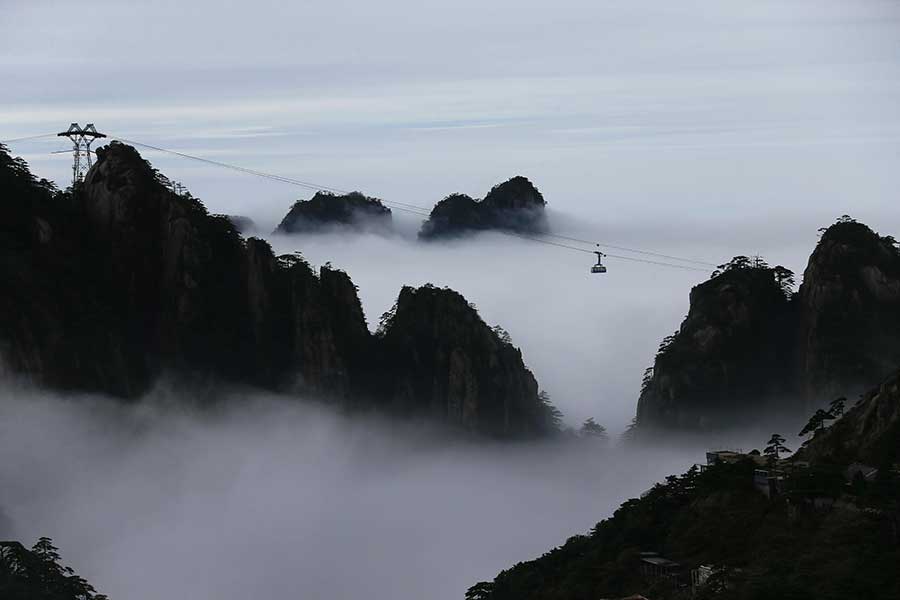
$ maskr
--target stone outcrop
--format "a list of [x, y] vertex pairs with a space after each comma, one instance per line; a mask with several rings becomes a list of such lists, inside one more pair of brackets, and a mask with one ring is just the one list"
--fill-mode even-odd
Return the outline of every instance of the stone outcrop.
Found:
[[357, 191], [342, 195], [336, 195], [329, 192], [318, 192], [309, 200], [300, 200], [294, 204], [274, 232], [287, 234], [294, 233], [320, 231], [331, 226], [342, 226], [361, 229], [390, 227], [391, 221], [391, 210], [383, 205], [380, 200], [368, 197]]
[[690, 313], [677, 333], [665, 341], [644, 383], [638, 403], [637, 422], [640, 428], [699, 430], [735, 424], [748, 415], [807, 415], [839, 396], [854, 398], [900, 366], [900, 253], [893, 238], [880, 236], [864, 225], [845, 217], [824, 231], [804, 273], [803, 283], [796, 294], [789, 294], [790, 272], [780, 267], [755, 266], [743, 258], [739, 268], [730, 268], [692, 290]]
[[503, 340], [485, 324], [463, 296], [451, 290], [426, 286], [418, 289], [404, 286], [380, 342], [386, 364], [383, 371], [391, 375], [383, 380], [384, 394], [392, 406], [405, 413], [426, 415], [457, 424], [470, 431], [508, 437], [531, 437], [548, 432], [547, 421], [539, 403], [533, 402], [538, 396], [538, 383], [524, 364], [519, 350]]
[[701, 429], [736, 423], [743, 417], [762, 408], [778, 409], [777, 402], [783, 399], [787, 384], [791, 354], [790, 318], [791, 308], [789, 300], [777, 279], [775, 269], [747, 265], [725, 271], [691, 290], [689, 313], [677, 332], [663, 342], [652, 369], [648, 374], [638, 402], [637, 418], [640, 425], [674, 429]]
[[804, 397], [808, 407], [815, 407], [840, 395], [855, 397], [885, 377], [900, 365], [900, 255], [892, 238], [882, 237], [861, 223], [845, 221], [834, 224], [825, 230], [807, 266], [797, 300], [799, 305], [800, 378]]
[[110, 390], [118, 394], [129, 394], [139, 386], [144, 374], [139, 361], [128, 361], [124, 333], [120, 327], [108, 327], [111, 312], [101, 295], [106, 283], [96, 268], [97, 249], [84, 232], [84, 215], [71, 194], [57, 192], [49, 183], [35, 180], [23, 161], [12, 158], [0, 148], [0, 221], [0, 361], [10, 371], [24, 374], [62, 389], [86, 388]]
[[449, 290], [404, 288], [392, 324], [379, 335], [370, 334], [355, 286], [347, 274], [325, 266], [316, 273], [299, 255], [275, 256], [265, 240], [241, 237], [226, 217], [209, 215], [198, 199], [173, 194], [133, 148], [116, 142], [98, 150], [98, 161], [73, 193], [60, 193], [34, 180], [26, 166], [0, 151], [0, 186], [10, 201], [0, 206], [0, 355], [9, 370], [55, 388], [103, 392], [127, 398], [139, 396], [164, 372], [190, 381], [242, 383], [279, 391], [311, 393], [350, 406], [383, 410], [403, 416], [424, 415], [478, 433], [506, 437], [542, 434], [547, 414], [534, 379], [517, 350], [502, 342], [460, 295]]
[[423, 239], [430, 239], [455, 236], [476, 231], [495, 229], [522, 232], [539, 233], [546, 230], [546, 221], [545, 212], [546, 202], [541, 194], [527, 178], [518, 176], [496, 186], [480, 201], [463, 194], [451, 194], [436, 204], [429, 217], [420, 230], [419, 237]]

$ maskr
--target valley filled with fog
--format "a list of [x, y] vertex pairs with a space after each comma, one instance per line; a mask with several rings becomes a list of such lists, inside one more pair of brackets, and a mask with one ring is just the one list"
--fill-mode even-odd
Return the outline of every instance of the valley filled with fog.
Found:
[[88, 396], [65, 397], [6, 384], [0, 406], [0, 505], [0, 538], [32, 539], [51, 534], [67, 561], [109, 597], [150, 600], [162, 597], [237, 599], [252, 597], [460, 599], [467, 587], [520, 560], [536, 557], [573, 534], [586, 531], [627, 497], [636, 496], [669, 473], [683, 471], [702, 455], [696, 451], [613, 450], [585, 440], [569, 443], [493, 444], [456, 440], [426, 425], [342, 416], [318, 404], [253, 392], [233, 391], [222, 395], [224, 406], [199, 412], [189, 408], [191, 399], [163, 384], [136, 407]]
[[[714, 434], [694, 444], [621, 447], [618, 437], [633, 416], [642, 372], [651, 362], [660, 339], [677, 326], [687, 309], [689, 287], [707, 278], [706, 273], [609, 260], [610, 272], [601, 278], [587, 273], [593, 257], [496, 233], [456, 241], [425, 243], [414, 240], [417, 223], [398, 216], [394, 233], [357, 233], [342, 229], [316, 235], [268, 236], [278, 254], [299, 251], [315, 265], [330, 264], [348, 271], [357, 285], [370, 328], [394, 302], [401, 285], [433, 284], [462, 290], [488, 323], [506, 328], [540, 383], [563, 413], [565, 423], [576, 428], [589, 415], [610, 429], [609, 445], [585, 440], [501, 443], [463, 439], [429, 424], [342, 413], [313, 399], [274, 395], [251, 390], [202, 390], [202, 396], [168, 381], [133, 405], [98, 396], [51, 393], [5, 378], [0, 415], [1, 536], [27, 540], [51, 534], [68, 562], [110, 597], [148, 600], [165, 595], [173, 583], [182, 597], [235, 599], [258, 595], [341, 598], [377, 597], [459, 599], [468, 586], [522, 560], [532, 559], [611, 514], [621, 502], [702, 460], [710, 446], [759, 448], [769, 430]], [[690, 256], [701, 245], [671, 243], [659, 250]], [[213, 397], [214, 407], [197, 408]]]
[[[540, 384], [563, 414], [566, 424], [576, 427], [591, 416], [616, 435], [622, 432], [634, 416], [642, 374], [652, 363], [660, 341], [677, 329], [688, 310], [690, 287], [707, 280], [714, 267], [703, 267], [693, 263], [677, 263], [692, 270], [607, 258], [608, 274], [598, 275], [589, 272], [595, 256], [500, 233], [486, 233], [452, 241], [420, 242], [415, 237], [420, 221], [416, 216], [394, 210], [394, 234], [361, 233], [337, 228], [326, 234], [270, 235], [266, 232], [255, 233], [270, 241], [276, 254], [299, 252], [316, 267], [328, 263], [347, 272], [356, 283], [370, 329], [377, 329], [380, 316], [391, 308], [402, 285], [419, 286], [428, 283], [460, 291], [488, 324], [506, 329]], [[718, 264], [746, 251], [750, 243], [736, 235], [729, 239], [712, 239], [701, 232], [678, 239], [611, 230], [608, 226], [577, 222], [564, 214], [550, 213], [550, 229], [575, 237], [602, 240]], [[771, 254], [801, 272], [817, 237], [814, 228], [807, 235], [773, 245]], [[611, 254], [674, 263], [668, 259], [603, 248]], [[573, 244], [589, 250], [591, 245]]]

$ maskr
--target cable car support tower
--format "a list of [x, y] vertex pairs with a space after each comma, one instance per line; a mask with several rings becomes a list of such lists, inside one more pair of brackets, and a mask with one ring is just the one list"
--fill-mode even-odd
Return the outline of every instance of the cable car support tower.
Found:
[[72, 123], [67, 131], [58, 133], [56, 136], [69, 138], [73, 145], [73, 179], [72, 183], [73, 187], [79, 184], [83, 181], [85, 175], [92, 165], [92, 151], [90, 146], [96, 139], [108, 137], [106, 135], [97, 131], [93, 123], [88, 123], [83, 129], [76, 123]]

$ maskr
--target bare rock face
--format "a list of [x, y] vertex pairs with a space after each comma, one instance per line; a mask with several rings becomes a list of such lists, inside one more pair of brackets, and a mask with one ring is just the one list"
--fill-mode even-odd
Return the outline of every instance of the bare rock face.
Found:
[[379, 199], [368, 197], [359, 192], [337, 195], [327, 192], [317, 192], [309, 201], [301, 200], [294, 204], [274, 232], [287, 234], [294, 233], [320, 231], [331, 226], [348, 226], [358, 229], [385, 228], [390, 226], [392, 214], [390, 209], [384, 206]]
[[293, 349], [294, 368], [300, 376], [303, 387], [317, 392], [335, 395], [346, 401], [371, 397], [368, 389], [366, 364], [371, 354], [372, 339], [367, 327], [355, 286], [346, 273], [325, 267], [321, 268], [318, 279], [306, 263], [295, 263], [289, 269], [291, 308], [291, 320], [293, 324], [295, 345]]
[[496, 186], [479, 202], [464, 194], [453, 194], [438, 202], [420, 231], [419, 238], [430, 239], [455, 236], [476, 231], [493, 229], [535, 233], [546, 231], [546, 221], [545, 212], [546, 202], [541, 194], [526, 177], [517, 176]]
[[60, 389], [103, 389], [126, 395], [140, 388], [146, 375], [141, 361], [130, 361], [125, 350], [127, 344], [120, 327], [107, 327], [109, 311], [102, 294], [106, 281], [95, 269], [97, 252], [87, 236], [83, 213], [75, 204], [71, 194], [57, 192], [48, 182], [35, 180], [24, 161], [10, 157], [0, 146], [0, 195], [5, 199], [0, 205], [0, 368]]
[[748, 413], [764, 409], [778, 409], [777, 403], [789, 386], [790, 342], [790, 302], [776, 276], [776, 269], [747, 265], [730, 269], [691, 290], [689, 313], [678, 331], [663, 342], [652, 369], [648, 371], [638, 403], [637, 418], [640, 425], [651, 428], [700, 430], [733, 424]]
[[381, 383], [392, 406], [405, 413], [424, 415], [457, 424], [469, 431], [504, 437], [529, 437], [546, 433], [548, 425], [541, 410], [537, 382], [523, 363], [520, 351], [501, 339], [482, 320], [462, 296], [451, 290], [427, 286], [416, 289], [405, 286], [399, 295], [395, 311], [380, 342], [389, 375]]
[[[239, 236], [225, 219], [208, 216], [197, 201], [174, 194], [157, 181], [150, 166], [130, 146], [114, 143], [98, 150], [98, 161], [85, 178], [81, 196], [90, 235], [106, 258], [101, 267], [110, 284], [106, 297], [125, 323], [130, 341], [137, 347], [144, 347], [154, 364], [161, 357], [175, 364], [194, 365], [205, 361], [212, 339], [205, 336], [220, 337], [212, 304], [223, 298], [233, 297], [239, 280], [235, 275], [221, 280], [224, 263], [239, 256], [243, 249]], [[216, 345], [239, 341], [226, 339], [215, 340]]]
[[807, 407], [817, 407], [841, 395], [853, 397], [880, 381], [900, 365], [900, 255], [892, 238], [882, 237], [863, 224], [845, 220], [828, 227], [810, 258], [799, 293], [800, 380]]

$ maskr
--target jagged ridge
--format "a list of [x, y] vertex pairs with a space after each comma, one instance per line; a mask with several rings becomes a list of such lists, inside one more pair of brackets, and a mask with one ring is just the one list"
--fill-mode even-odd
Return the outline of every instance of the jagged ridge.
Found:
[[[147, 389], [164, 370], [192, 378], [237, 381], [273, 389], [308, 391], [349, 404], [357, 404], [404, 414], [426, 414], [472, 431], [495, 436], [531, 435], [546, 430], [536, 384], [517, 350], [507, 348], [462, 297], [450, 290], [402, 291], [394, 321], [379, 337], [369, 332], [354, 284], [345, 273], [326, 267], [315, 274], [301, 256], [275, 256], [265, 240], [243, 240], [226, 217], [209, 215], [198, 199], [173, 193], [160, 183], [161, 177], [130, 147], [116, 142], [98, 150], [98, 160], [76, 192], [63, 194], [35, 182], [24, 163], [15, 165], [3, 151], [3, 188], [17, 195], [17, 202], [4, 203], [0, 297], [2, 356], [12, 369], [56, 388], [92, 390], [133, 398]], [[440, 340], [413, 348], [436, 323]], [[412, 298], [429, 298], [433, 308], [422, 313]]]
[[544, 231], [546, 227], [545, 208], [546, 202], [541, 194], [526, 177], [517, 176], [493, 187], [483, 200], [477, 201], [464, 194], [451, 194], [436, 204], [420, 231], [419, 237], [423, 239], [441, 238], [479, 230], [498, 229], [535, 233]]

